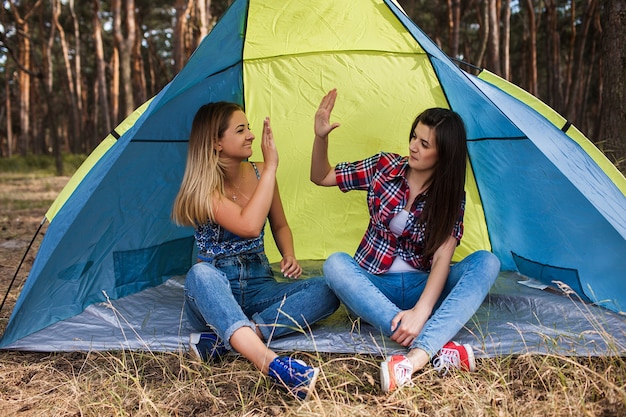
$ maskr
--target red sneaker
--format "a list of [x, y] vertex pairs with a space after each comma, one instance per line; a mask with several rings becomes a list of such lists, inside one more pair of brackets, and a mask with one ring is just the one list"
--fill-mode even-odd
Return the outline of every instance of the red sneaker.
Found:
[[383, 392], [390, 392], [400, 387], [412, 384], [411, 376], [412, 376], [413, 367], [409, 360], [403, 355], [394, 355], [389, 357], [383, 362], [381, 364], [380, 375], [381, 373], [381, 387]]
[[451, 367], [466, 371], [475, 371], [475, 359], [472, 347], [468, 344], [461, 345], [453, 341], [451, 341], [442, 347], [442, 348], [432, 361], [434, 367], [438, 372], [445, 374], [449, 369]]

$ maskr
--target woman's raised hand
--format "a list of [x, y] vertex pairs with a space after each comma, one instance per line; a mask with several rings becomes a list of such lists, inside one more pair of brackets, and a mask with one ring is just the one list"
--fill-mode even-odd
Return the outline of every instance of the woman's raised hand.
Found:
[[279, 159], [277, 149], [274, 141], [269, 116], [264, 119], [261, 147], [263, 153], [265, 168], [272, 167], [277, 168]]
[[330, 116], [334, 106], [337, 95], [337, 90], [332, 88], [323, 98], [316, 112], [315, 117], [314, 131], [316, 136], [322, 138], [326, 138], [331, 131], [340, 126], [340, 123], [330, 123]]

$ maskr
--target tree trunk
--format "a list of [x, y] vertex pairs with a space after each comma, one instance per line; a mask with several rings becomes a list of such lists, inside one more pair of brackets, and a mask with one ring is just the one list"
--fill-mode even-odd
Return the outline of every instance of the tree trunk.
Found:
[[626, 3], [622, 0], [606, 0], [603, 5], [602, 22], [603, 31], [602, 46], [602, 55], [604, 60], [603, 71], [603, 79], [610, 84], [603, 89], [602, 100], [602, 107], [599, 116], [601, 120], [600, 127], [600, 133], [595, 139], [605, 141], [605, 151], [615, 161], [621, 161], [622, 167], [624, 173], [624, 161], [626, 157], [626, 105], [626, 31]]
[[69, 131], [71, 132], [70, 143], [70, 148], [73, 153], [79, 151], [79, 124], [80, 114], [78, 108], [75, 84], [74, 76], [72, 72], [69, 49], [66, 41], [64, 29], [58, 19], [61, 12], [61, 0], [53, 0], [52, 5], [52, 12], [53, 24], [58, 32], [60, 44], [62, 52], [68, 89], [68, 94], [70, 105], [70, 109]]
[[17, 62], [20, 69], [18, 73], [19, 99], [19, 120], [20, 122], [17, 147], [20, 154], [25, 156], [30, 151], [31, 133], [30, 123], [31, 73], [31, 51], [30, 32], [28, 20], [33, 12], [38, 8], [41, 0], [38, 0], [28, 12], [22, 17], [15, 3], [10, 3], [12, 13], [16, 23], [17, 32], [20, 33]]
[[86, 124], [86, 113], [84, 110], [82, 80], [81, 41], [79, 24], [74, 5], [76, 0], [69, 0], [68, 4], [73, 25], [74, 39], [73, 45], [74, 49], [73, 61], [74, 65], [75, 93], [76, 97], [77, 125], [78, 134], [75, 139], [78, 141], [77, 148], [82, 150], [84, 152], [89, 151], [83, 146], [86, 142], [80, 138], [80, 134], [84, 131], [84, 127]]
[[[30, 122], [30, 75], [24, 71], [20, 71], [18, 76], [19, 94], [20, 98], [19, 103], [19, 111], [20, 129], [18, 137], [18, 149], [20, 154], [24, 156], [29, 152], [30, 148], [31, 135]], [[28, 36], [21, 37], [19, 57], [21, 65], [25, 68], [31, 70], [30, 53], [30, 40]], [[24, 22], [20, 29], [24, 34], [28, 35], [29, 29], [28, 23]]]
[[135, 4], [134, 0], [125, 0], [126, 24], [126, 36], [123, 49], [122, 50], [121, 68], [122, 80], [124, 86], [125, 102], [125, 110], [124, 117], [125, 117], [132, 113], [139, 104], [135, 103], [132, 78], [132, 55], [135, 44], [136, 36], [136, 27], [135, 23], [136, 19], [135, 14]]
[[11, 71], [5, 71], [5, 88], [6, 118], [7, 122], [6, 123], [7, 151], [6, 156], [11, 157], [13, 154], [14, 140], [13, 136], [12, 119], [11, 115], [12, 115], [11, 89], [11, 85], [9, 81], [11, 76]]
[[185, 44], [185, 61], [197, 47], [203, 37], [202, 33], [204, 25], [206, 31], [206, 22], [202, 22], [206, 17], [206, 6], [204, 0], [189, 0], [187, 4], [187, 17], [189, 21], [186, 34], [187, 40]]
[[[488, 0], [482, 0], [476, 5], [479, 10], [477, 14], [479, 17], [479, 25], [482, 30], [481, 37], [481, 43], [480, 48], [476, 62], [478, 66], [482, 67], [486, 66], [484, 59], [487, 49], [490, 34], [489, 17], [489, 9]], [[480, 19], [481, 15], [483, 19]]]
[[570, 106], [569, 98], [571, 94], [575, 58], [576, 50], [577, 23], [576, 8], [576, 0], [570, 0], [570, 37], [568, 45], [566, 76], [564, 88], [564, 94], [568, 99], [566, 106]]
[[[0, 135], [0, 157], [2, 157], [6, 156], [5, 143], [3, 139], [3, 136]], [[6, 108], [4, 107], [0, 107], [0, 121], [1, 123], [4, 119], [6, 115]], [[7, 103], [5, 100], [5, 104]]]
[[504, 1], [502, 5], [502, 43], [501, 47], [502, 55], [502, 63], [503, 77], [507, 80], [511, 80], [510, 59], [510, 29], [511, 9], [509, 1]]
[[571, 85], [567, 99], [565, 115], [570, 120], [581, 120], [585, 116], [579, 112], [583, 106], [583, 98], [585, 87], [585, 73], [592, 70], [590, 58], [586, 50], [586, 45], [589, 34], [590, 28], [594, 19], [597, 2], [597, 0], [588, 0], [583, 16], [580, 18], [582, 31], [576, 36], [575, 55], [575, 62]]
[[99, 103], [100, 111], [94, 114], [94, 120], [96, 128], [96, 132], [98, 132], [99, 123], [102, 122], [102, 130], [107, 133], [112, 130], [107, 94], [106, 83], [106, 64], [104, 58], [104, 51], [102, 37], [102, 29], [99, 17], [99, 4], [100, 0], [93, 0], [93, 17], [92, 21], [93, 27], [93, 34], [95, 47], [97, 76], [96, 77], [96, 98], [95, 102]]
[[[599, 119], [596, 115], [601, 107], [601, 96], [602, 92], [601, 83], [593, 81], [601, 79], [601, 57], [599, 51], [601, 48], [601, 33], [596, 30], [594, 34], [591, 38], [591, 52], [589, 55], [586, 74], [584, 74], [583, 89], [581, 101], [582, 105], [576, 114], [576, 124], [579, 129], [587, 134], [587, 137], [591, 138], [597, 136], [598, 130], [596, 124]], [[600, 20], [598, 8], [596, 8], [596, 21]], [[592, 95], [599, 98], [592, 99]], [[598, 23], [598, 28], [602, 25]]]
[[185, 34], [187, 30], [187, 0], [176, 0], [175, 8], [176, 10], [176, 17], [173, 41], [174, 73], [178, 73], [182, 69], [186, 60], [185, 47]]
[[110, 66], [111, 68], [111, 89], [110, 93], [111, 113], [111, 118], [113, 125], [117, 125], [121, 122], [119, 114], [120, 114], [119, 106], [120, 104], [120, 79], [119, 50], [115, 45], [112, 51], [111, 62]]
[[547, 92], [548, 96], [546, 101], [557, 111], [562, 112], [563, 107], [563, 103], [560, 82], [560, 72], [561, 68], [560, 59], [560, 38], [558, 30], [558, 21], [556, 0], [545, 0], [545, 7], [546, 29], [547, 33], [546, 40], [547, 60], [548, 58], [547, 69], [548, 74], [547, 81]]
[[143, 39], [140, 23], [135, 25], [136, 31], [135, 42], [133, 46], [132, 60], [133, 64], [132, 79], [133, 77], [133, 86], [135, 102], [135, 108], [144, 103], [147, 99], [147, 91], [145, 74], [144, 61], [141, 52], [141, 46]]
[[537, 62], [537, 27], [533, 0], [525, 0], [523, 4], [526, 6], [528, 29], [528, 41], [526, 46], [527, 48], [528, 59], [526, 71], [526, 88], [528, 92], [536, 96], [538, 95], [538, 85]]
[[210, 10], [211, 4], [211, 0], [197, 0], [198, 18], [199, 36], [199, 40], [198, 45], [204, 38], [209, 33], [210, 29], [209, 25], [212, 16]]
[[[134, 0], [124, 0], [124, 19], [122, 19], [122, 13], [121, 0], [112, 0], [112, 9], [114, 16], [113, 23], [114, 37], [119, 55], [120, 79], [123, 96], [124, 107], [121, 109], [123, 118], [130, 114], [135, 108], [132, 84], [132, 53], [135, 42], [136, 33], [135, 26]], [[123, 20], [125, 28], [121, 28]]]
[[[52, 152], [55, 160], [56, 172], [59, 176], [64, 175], [62, 159], [62, 144], [59, 136], [56, 113], [53, 98], [55, 94], [54, 89], [54, 65], [52, 57], [56, 34], [56, 25], [52, 24], [50, 27], [50, 32], [47, 43], [43, 49], [44, 61], [44, 88], [47, 106], [45, 120], [46, 127], [50, 134], [52, 146]], [[53, 2], [52, 6], [54, 15], [55, 6], [56, 2]]]
[[454, 58], [459, 58], [459, 45], [460, 23], [460, 0], [447, 0], [448, 10], [448, 29], [449, 45], [450, 55]]
[[499, 52], [500, 44], [500, 35], [498, 14], [496, 0], [487, 0], [488, 4], [488, 14], [489, 18], [488, 20], [489, 32], [487, 48], [487, 68], [498, 75], [502, 74], [500, 62], [500, 56]]
[[[444, 1], [436, 0], [427, 2], [428, 4], [421, 3], [420, 8], [430, 12], [437, 28], [444, 28], [447, 23], [447, 14], [446, 7], [441, 4]], [[447, 38], [447, 33], [443, 30], [438, 30], [431, 34], [431, 38], [439, 48], [445, 51], [448, 45]], [[418, 9], [417, 16], [419, 17], [422, 11]]]
[[452, 0], [453, 12], [453, 20], [454, 24], [453, 35], [453, 50], [455, 54], [454, 57], [459, 59], [460, 43], [461, 16], [461, 0]]
[[147, 55], [148, 63], [147, 61], [148, 69], [149, 78], [148, 76], [149, 90], [151, 94], [157, 89], [156, 84], [156, 67], [157, 65], [154, 58], [156, 54], [156, 48], [151, 41], [152, 40], [147, 39], [148, 51]]

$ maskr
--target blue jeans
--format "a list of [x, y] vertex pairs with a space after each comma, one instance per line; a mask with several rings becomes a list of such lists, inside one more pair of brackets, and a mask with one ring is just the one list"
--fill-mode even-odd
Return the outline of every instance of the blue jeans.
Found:
[[[425, 287], [428, 276], [427, 272], [418, 271], [402, 273], [386, 273], [378, 275], [368, 273], [347, 253], [334, 253], [328, 257], [323, 267], [326, 280], [329, 286], [350, 311], [378, 329], [387, 337], [392, 336], [391, 321], [402, 310], [406, 310], [415, 306]], [[431, 358], [449, 341], [453, 338], [478, 309], [495, 281], [499, 272], [500, 263], [496, 256], [487, 251], [477, 251], [451, 267], [445, 287], [433, 312], [418, 335], [410, 345], [410, 349], [418, 348], [424, 350]]]
[[248, 253], [215, 260], [211, 263], [201, 262], [194, 265], [187, 274], [185, 283], [186, 311], [191, 324], [200, 331], [214, 330], [230, 350], [229, 340], [233, 333], [241, 327], [247, 326], [254, 330], [258, 327], [266, 341], [302, 329], [306, 330], [309, 325], [332, 314], [339, 307], [339, 300], [328, 287], [322, 277], [318, 277], [288, 282], [276, 282], [265, 253]]

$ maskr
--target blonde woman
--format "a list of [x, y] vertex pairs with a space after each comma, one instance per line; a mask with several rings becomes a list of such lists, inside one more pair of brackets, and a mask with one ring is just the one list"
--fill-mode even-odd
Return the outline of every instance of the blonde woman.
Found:
[[[290, 357], [279, 356], [265, 345], [268, 341], [309, 325], [332, 314], [339, 307], [339, 302], [322, 277], [298, 280], [303, 271], [295, 256], [292, 234], [285, 215], [277, 186], [276, 175], [279, 160], [268, 117], [264, 121], [261, 148], [265, 162], [249, 162], [255, 137], [250, 128], [245, 113], [239, 105], [227, 102], [205, 104], [196, 113], [190, 134], [186, 169], [182, 183], [174, 204], [172, 218], [178, 225], [194, 226], [199, 261], [188, 272], [185, 284], [186, 308], [189, 319], [199, 332], [190, 336], [190, 349], [205, 361], [227, 349], [233, 349], [255, 364], [258, 369], [301, 399], [307, 399], [314, 387], [318, 370]], [[276, 282], [264, 251], [264, 228], [268, 218], [275, 242], [282, 256], [281, 273], [295, 281]]]

